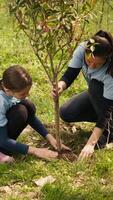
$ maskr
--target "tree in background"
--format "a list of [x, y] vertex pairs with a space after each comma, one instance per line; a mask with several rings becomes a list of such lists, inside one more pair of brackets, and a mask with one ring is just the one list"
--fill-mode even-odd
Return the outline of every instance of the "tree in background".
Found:
[[46, 73], [47, 76], [50, 83], [56, 91], [56, 98], [54, 99], [55, 111], [56, 137], [58, 145], [60, 151], [60, 146], [59, 123], [59, 106], [58, 83], [58, 79], [59, 75], [62, 70], [67, 64], [76, 46], [81, 39], [85, 29], [85, 25], [89, 20], [92, 14], [92, 11], [97, 1], [98, 0], [10, 0], [9, 3], [10, 10], [15, 16], [18, 22], [20, 27], [28, 37], [31, 45], [37, 57]]

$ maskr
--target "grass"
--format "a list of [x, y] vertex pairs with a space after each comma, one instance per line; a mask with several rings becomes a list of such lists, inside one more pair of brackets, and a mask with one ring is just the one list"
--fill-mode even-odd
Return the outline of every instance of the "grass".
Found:
[[[104, 149], [100, 151], [96, 151], [93, 158], [86, 162], [70, 162], [62, 159], [49, 162], [35, 158], [31, 156], [27, 157], [19, 156], [21, 155], [16, 156], [16, 162], [10, 165], [0, 165], [0, 200], [63, 200], [113, 200], [113, 151]], [[1, 77], [4, 69], [13, 64], [20, 64], [29, 70], [33, 78], [34, 84], [31, 93], [31, 100], [37, 105], [37, 113], [42, 121], [46, 123], [47, 127], [52, 134], [55, 132], [53, 124], [54, 120], [53, 105], [51, 95], [48, 95], [49, 91], [51, 90], [46, 76], [31, 49], [28, 41], [24, 34], [20, 31], [15, 23], [13, 18], [10, 17], [5, 6], [4, 0], [0, 0], [0, 63], [0, 73]], [[86, 141], [94, 125], [87, 123], [78, 123], [76, 135], [72, 133], [70, 126], [66, 130], [62, 129], [66, 126], [64, 123], [61, 129], [62, 140], [78, 155]], [[80, 92], [86, 88], [86, 85], [83, 79], [79, 77], [72, 87], [61, 96], [60, 104], [67, 100], [75, 91]], [[49, 145], [32, 131], [29, 133], [24, 133], [18, 140], [28, 143], [33, 143], [33, 145], [38, 146]], [[47, 176], [51, 175], [57, 179], [53, 184], [47, 184], [41, 188], [35, 185], [34, 180]]]

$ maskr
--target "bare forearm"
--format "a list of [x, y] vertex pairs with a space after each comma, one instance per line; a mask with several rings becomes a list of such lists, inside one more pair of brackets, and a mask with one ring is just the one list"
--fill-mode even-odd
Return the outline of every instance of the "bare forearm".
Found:
[[33, 155], [35, 155], [36, 147], [29, 146], [28, 150], [28, 154]]
[[48, 148], [40, 148], [32, 147], [30, 146], [28, 150], [28, 154], [34, 155], [39, 158], [42, 158], [48, 160], [57, 158], [58, 154], [59, 153], [46, 149]]
[[41, 157], [42, 159], [41, 152], [41, 148], [37, 148], [35, 147], [29, 146], [28, 153], [29, 155], [33, 155], [40, 158]]
[[96, 144], [97, 143], [100, 136], [102, 135], [103, 131], [103, 130], [97, 127], [95, 127], [92, 134], [91, 135], [87, 143], [83, 149], [82, 150], [79, 156], [78, 160], [80, 160], [86, 158], [91, 157], [94, 152], [94, 148]]
[[87, 143], [89, 145], [94, 145], [95, 146], [103, 132], [103, 130], [97, 127], [95, 127], [92, 134], [91, 135]]

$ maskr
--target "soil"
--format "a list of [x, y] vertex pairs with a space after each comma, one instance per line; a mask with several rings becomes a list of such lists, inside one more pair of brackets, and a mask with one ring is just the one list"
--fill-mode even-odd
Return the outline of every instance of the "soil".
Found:
[[73, 151], [65, 150], [61, 150], [59, 153], [58, 157], [59, 159], [63, 159], [67, 161], [73, 162], [77, 160], [77, 155], [72, 152]]
[[[77, 160], [77, 158], [79, 155], [82, 149], [86, 143], [89, 137], [93, 126], [91, 124], [81, 123], [78, 124], [72, 123], [71, 124], [62, 122], [61, 124], [60, 122], [60, 135], [62, 143], [69, 147], [71, 150], [72, 151], [66, 150], [61, 150], [58, 157], [59, 159], [63, 159], [67, 161], [73, 162]], [[29, 134], [29, 141], [27, 141], [27, 143], [32, 141], [32, 143], [38, 147], [44, 148], [48, 147], [52, 150], [54, 150], [48, 142], [40, 137], [40, 139], [38, 138], [36, 134], [35, 133], [33, 137], [33, 135], [30, 136]], [[55, 126], [54, 122], [49, 124], [45, 124], [45, 126], [48, 130], [50, 134], [54, 135], [55, 138], [56, 129]], [[29, 131], [31, 132], [31, 128], [30, 130], [28, 128], [28, 132]], [[26, 134], [26, 131], [25, 132]]]

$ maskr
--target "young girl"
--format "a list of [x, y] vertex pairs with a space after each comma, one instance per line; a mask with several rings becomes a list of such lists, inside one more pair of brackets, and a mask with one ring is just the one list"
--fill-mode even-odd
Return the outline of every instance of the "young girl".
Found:
[[[41, 122], [35, 115], [35, 106], [27, 99], [26, 98], [29, 94], [30, 89], [32, 85], [32, 79], [25, 69], [22, 67], [18, 65], [14, 65], [5, 70], [0, 85], [1, 90], [0, 91], [0, 151], [3, 153], [0, 153], [0, 162], [12, 162], [14, 158], [4, 154], [14, 153], [27, 154], [31, 154], [41, 158], [48, 159], [56, 158], [58, 155], [58, 153], [47, 149], [48, 148], [38, 148], [30, 146], [29, 145], [18, 142], [16, 140], [25, 127], [29, 124], [32, 128], [42, 136], [47, 139], [54, 148], [57, 149], [57, 143], [54, 137], [48, 133], [46, 129]], [[66, 148], [66, 146], [62, 144], [62, 148]]]
[[[79, 156], [79, 159], [83, 159], [89, 157], [93, 154], [96, 143], [100, 146], [104, 146], [106, 142], [110, 142], [113, 141], [113, 117], [112, 119], [113, 113], [113, 38], [111, 34], [105, 31], [101, 30], [95, 34], [91, 38], [84, 42], [79, 45], [75, 50], [72, 58], [69, 64], [68, 68], [62, 77], [58, 84], [59, 93], [62, 93], [65, 89], [69, 87], [79, 74], [81, 70], [86, 80], [88, 85], [88, 89], [80, 94], [74, 96], [60, 108], [60, 115], [63, 120], [67, 122], [82, 122], [80, 121], [96, 122], [96, 126], [94, 128], [90, 137], [85, 146], [82, 150]], [[56, 91], [52, 91], [54, 96]]]

